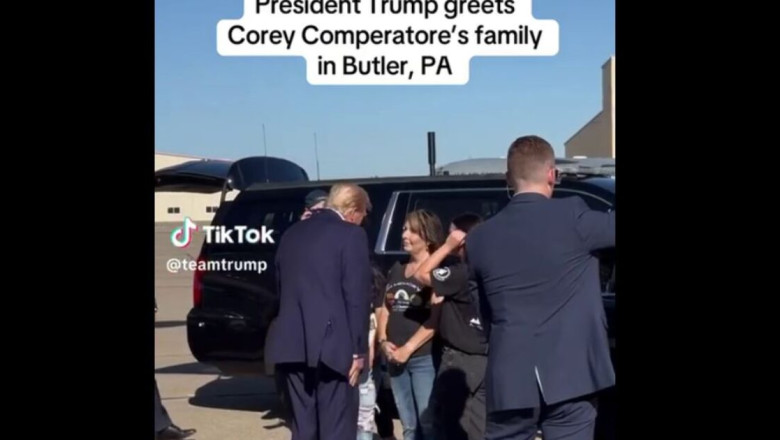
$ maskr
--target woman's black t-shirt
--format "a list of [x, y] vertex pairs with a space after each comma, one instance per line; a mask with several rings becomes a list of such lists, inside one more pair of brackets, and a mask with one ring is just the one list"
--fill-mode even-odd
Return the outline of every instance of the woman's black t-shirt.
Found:
[[[397, 262], [392, 267], [389, 272], [385, 297], [385, 301], [389, 314], [387, 328], [387, 335], [388, 341], [399, 347], [405, 344], [429, 318], [431, 311], [431, 288], [421, 284], [413, 277], [405, 277], [405, 266]], [[414, 357], [431, 354], [431, 338], [410, 356]]]

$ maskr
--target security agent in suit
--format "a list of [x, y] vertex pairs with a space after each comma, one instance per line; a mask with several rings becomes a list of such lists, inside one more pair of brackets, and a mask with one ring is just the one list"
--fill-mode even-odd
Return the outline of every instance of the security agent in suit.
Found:
[[371, 208], [367, 193], [356, 185], [338, 184], [331, 187], [326, 209], [317, 210], [307, 220], [296, 223], [287, 230], [280, 240], [275, 262], [280, 302], [280, 311], [268, 341], [268, 356], [284, 379], [289, 391], [292, 414], [292, 440], [343, 440], [356, 438], [359, 400], [358, 378], [368, 355], [369, 320], [372, 295], [372, 275], [369, 259], [369, 246], [365, 230], [359, 226]]
[[312, 215], [314, 211], [324, 208], [326, 204], [328, 196], [328, 193], [322, 190], [317, 189], [313, 190], [306, 195], [304, 203], [304, 211], [301, 216], [299, 220], [304, 220], [308, 218]]
[[470, 232], [466, 239], [466, 251], [472, 279], [477, 283], [489, 328], [489, 351], [486, 377], [487, 409], [486, 440], [509, 439], [518, 440], [533, 439], [539, 427], [545, 440], [581, 440], [593, 438], [596, 415], [596, 392], [615, 385], [615, 376], [609, 353], [605, 314], [601, 298], [598, 260], [591, 252], [615, 245], [615, 214], [593, 211], [578, 197], [551, 199], [556, 178], [554, 151], [548, 142], [536, 135], [516, 139], [509, 148], [507, 159], [507, 177], [516, 194], [503, 210]]

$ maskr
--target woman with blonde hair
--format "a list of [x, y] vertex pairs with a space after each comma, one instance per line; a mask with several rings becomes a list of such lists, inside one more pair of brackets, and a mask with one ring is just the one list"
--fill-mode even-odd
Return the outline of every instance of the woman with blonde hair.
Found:
[[404, 250], [410, 254], [410, 260], [407, 264], [396, 263], [389, 271], [384, 304], [385, 312], [380, 314], [378, 325], [379, 346], [389, 362], [388, 367], [393, 394], [402, 424], [404, 440], [431, 440], [433, 436], [433, 421], [428, 405], [436, 373], [433, 358], [432, 340], [438, 318], [438, 306], [431, 305], [432, 289], [419, 282], [414, 276], [419, 267], [445, 240], [441, 220], [434, 214], [426, 210], [417, 210], [408, 214], [403, 229], [402, 240]]

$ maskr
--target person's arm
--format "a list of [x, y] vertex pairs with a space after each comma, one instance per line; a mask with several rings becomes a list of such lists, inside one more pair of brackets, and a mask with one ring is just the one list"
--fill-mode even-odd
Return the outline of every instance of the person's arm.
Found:
[[377, 309], [377, 332], [378, 348], [382, 351], [386, 358], [390, 359], [392, 353], [397, 347], [392, 343], [387, 340], [387, 327], [389, 316], [389, 311], [386, 302], [383, 302], [383, 305]]
[[468, 291], [469, 275], [469, 270], [467, 266], [463, 261], [449, 266], [436, 268], [431, 272], [431, 286], [435, 293], [435, 300], [433, 301], [434, 305], [438, 299], [440, 301], [446, 298], [452, 298], [460, 302], [470, 302], [470, 298], [463, 297], [462, 293]]
[[368, 339], [369, 323], [369, 316], [371, 305], [371, 291], [372, 283], [368, 241], [364, 228], [353, 228], [342, 252], [342, 291], [346, 308], [346, 312], [351, 339], [352, 351], [354, 358], [353, 367], [350, 373], [350, 382], [356, 382], [357, 378], [355, 374], [360, 372], [369, 353]]
[[576, 197], [578, 201], [574, 210], [575, 218], [575, 225], [577, 232], [588, 252], [615, 246], [615, 211], [605, 212], [590, 209], [582, 198]]
[[[433, 290], [431, 302], [432, 306], [430, 318], [420, 327], [404, 346], [399, 348], [393, 356], [397, 361], [403, 363], [421, 346], [430, 340], [438, 327], [440, 317], [441, 303], [447, 298], [459, 301], [471, 301], [471, 298], [462, 298], [456, 297], [460, 292], [468, 291], [468, 269], [465, 263], [459, 263], [451, 266], [433, 269], [432, 274], [429, 278]], [[456, 235], [456, 240], [460, 242], [460, 237]]]
[[431, 272], [441, 264], [447, 256], [463, 245], [466, 235], [463, 231], [455, 230], [449, 234], [444, 244], [426, 259], [421, 264], [413, 275], [416, 280], [426, 286], [432, 286], [431, 276]]
[[401, 364], [406, 363], [412, 354], [433, 337], [438, 326], [440, 314], [440, 304], [432, 304], [431, 311], [429, 318], [418, 329], [406, 343], [392, 352], [392, 360]]
[[[370, 337], [368, 342], [369, 346], [369, 354], [368, 358], [367, 363], [369, 370], [373, 367], [375, 356], [375, 350], [376, 332], [376, 328], [374, 328], [374, 332], [370, 333], [374, 336], [371, 339]], [[370, 319], [374, 322], [370, 325], [376, 325], [376, 314]]]

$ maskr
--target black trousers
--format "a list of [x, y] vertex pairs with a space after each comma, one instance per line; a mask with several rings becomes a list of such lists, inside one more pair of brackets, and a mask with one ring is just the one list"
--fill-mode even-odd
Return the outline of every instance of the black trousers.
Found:
[[289, 391], [290, 406], [292, 414], [291, 421], [292, 440], [336, 440], [355, 439], [357, 435], [357, 427], [359, 403], [359, 388], [350, 386], [347, 378], [320, 363], [318, 368], [310, 368], [305, 364], [277, 364], [276, 367], [282, 375]]
[[168, 414], [166, 409], [161, 402], [161, 398], [155, 378], [155, 385], [154, 389], [155, 393], [154, 407], [155, 415], [155, 432], [161, 431], [172, 425], [172, 422]]
[[487, 359], [485, 355], [472, 355], [448, 347], [442, 349], [438, 371], [433, 388], [431, 401], [434, 417], [434, 425], [437, 439], [454, 440], [485, 440], [486, 410], [486, 394], [484, 381]]
[[503, 411], [491, 413], [487, 416], [486, 440], [533, 440], [541, 428], [543, 440], [593, 440], [597, 411], [597, 400], [594, 394], [551, 405], [544, 404], [539, 408], [533, 408]]

